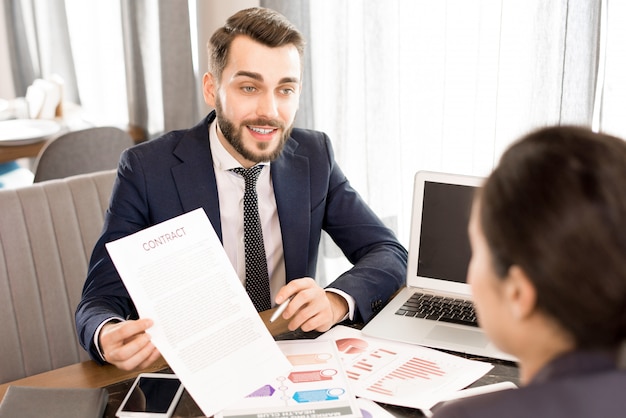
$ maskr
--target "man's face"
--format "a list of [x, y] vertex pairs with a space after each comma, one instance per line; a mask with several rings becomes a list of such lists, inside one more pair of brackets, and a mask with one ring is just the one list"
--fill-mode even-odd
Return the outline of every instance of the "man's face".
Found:
[[290, 134], [298, 107], [301, 88], [301, 66], [300, 57], [295, 46], [291, 45], [274, 48], [267, 47], [245, 36], [238, 36], [232, 42], [227, 64], [218, 83], [210, 74], [205, 75], [204, 82], [205, 101], [216, 109], [218, 128], [218, 135], [225, 148], [245, 167], [249, 167], [259, 162], [273, 160], [280, 154], [286, 141]]

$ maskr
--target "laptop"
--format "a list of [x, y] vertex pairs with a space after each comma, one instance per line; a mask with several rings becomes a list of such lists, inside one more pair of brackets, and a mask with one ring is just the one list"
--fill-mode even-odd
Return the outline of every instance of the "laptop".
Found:
[[[365, 335], [480, 356], [515, 361], [514, 357], [499, 350], [489, 341], [483, 330], [479, 328], [474, 317], [470, 287], [465, 281], [471, 253], [467, 229], [475, 190], [482, 185], [484, 178], [454, 174], [425, 171], [415, 173], [410, 237], [408, 253], [407, 284], [361, 331]], [[440, 311], [430, 306], [441, 302], [448, 303], [449, 307]], [[425, 307], [425, 312], [415, 312]]]

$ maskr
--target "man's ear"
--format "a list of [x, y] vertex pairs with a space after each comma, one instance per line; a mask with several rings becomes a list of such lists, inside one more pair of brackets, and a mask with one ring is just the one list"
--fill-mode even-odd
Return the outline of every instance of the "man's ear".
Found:
[[203, 75], [203, 96], [206, 104], [214, 108], [216, 103], [217, 85], [215, 82], [214, 77], [211, 73], [208, 72]]
[[509, 268], [506, 280], [505, 291], [505, 296], [510, 307], [513, 317], [519, 320], [529, 317], [535, 311], [537, 294], [536, 289], [534, 285], [524, 270], [520, 266], [514, 265]]

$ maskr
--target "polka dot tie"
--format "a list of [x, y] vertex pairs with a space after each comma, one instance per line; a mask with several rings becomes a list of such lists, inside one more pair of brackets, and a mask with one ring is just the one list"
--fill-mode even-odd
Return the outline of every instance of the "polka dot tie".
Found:
[[271, 308], [271, 304], [268, 269], [258, 208], [258, 201], [256, 189], [256, 182], [263, 167], [262, 165], [257, 165], [249, 169], [239, 168], [232, 169], [232, 171], [242, 176], [245, 181], [245, 189], [243, 201], [244, 211], [244, 238], [245, 260], [245, 269], [246, 279], [245, 284], [246, 290], [258, 312], [260, 312]]

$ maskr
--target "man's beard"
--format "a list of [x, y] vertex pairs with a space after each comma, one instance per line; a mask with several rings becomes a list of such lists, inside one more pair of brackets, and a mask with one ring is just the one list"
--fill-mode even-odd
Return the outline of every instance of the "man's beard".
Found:
[[[260, 119], [243, 121], [238, 128], [228, 119], [223, 114], [223, 110], [219, 98], [215, 103], [216, 118], [219, 127], [224, 137], [239, 154], [247, 160], [256, 163], [275, 160], [281, 153], [287, 140], [290, 136], [291, 132], [293, 128], [293, 124], [286, 129], [282, 123], [274, 120]], [[270, 154], [260, 154], [251, 149], [246, 149], [242, 140], [242, 131], [247, 125], [265, 126], [269, 126], [282, 130], [282, 135], [275, 149]], [[271, 144], [262, 143], [258, 145], [262, 148], [266, 148]]]

